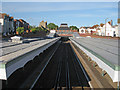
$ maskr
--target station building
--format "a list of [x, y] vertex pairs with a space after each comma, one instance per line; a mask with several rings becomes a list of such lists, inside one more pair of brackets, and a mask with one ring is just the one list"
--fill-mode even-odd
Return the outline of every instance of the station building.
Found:
[[72, 32], [68, 26], [68, 24], [64, 23], [62, 23], [58, 29], [56, 31], [59, 36], [72, 36]]
[[70, 30], [70, 29], [66, 23], [62, 23], [58, 29], [57, 31], [60, 32], [69, 32]]

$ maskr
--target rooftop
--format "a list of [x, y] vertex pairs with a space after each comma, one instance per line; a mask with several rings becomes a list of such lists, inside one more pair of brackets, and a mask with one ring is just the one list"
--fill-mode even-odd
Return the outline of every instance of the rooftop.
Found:
[[58, 30], [70, 30], [70, 28], [68, 27], [59, 27]]

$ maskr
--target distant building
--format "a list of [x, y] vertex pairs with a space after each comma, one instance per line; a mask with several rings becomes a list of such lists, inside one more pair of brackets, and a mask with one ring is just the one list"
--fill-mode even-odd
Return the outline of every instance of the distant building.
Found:
[[103, 36], [107, 36], [118, 37], [118, 25], [114, 26], [113, 27], [112, 21], [108, 22], [101, 28], [101, 35]]
[[39, 25], [39, 27], [42, 27], [47, 28], [47, 20], [46, 22], [42, 21], [41, 21]]
[[2, 34], [2, 27], [0, 22], [0, 34]]
[[15, 32], [17, 28], [20, 27], [24, 27], [24, 32], [25, 34], [28, 29], [29, 31], [29, 23], [28, 23], [22, 19], [17, 20], [16, 18], [14, 21]]
[[14, 18], [13, 17], [9, 17], [9, 34], [15, 34], [14, 23]]
[[20, 23], [19, 22], [19, 27], [24, 27], [25, 32], [27, 29], [28, 31], [29, 25], [26, 21], [22, 20], [24, 19], [19, 19]]
[[20, 26], [20, 21], [16, 19], [14, 21], [14, 27], [16, 33], [16, 29]]
[[81, 34], [86, 34], [87, 33], [92, 34], [92, 33], [96, 32], [96, 29], [92, 27], [80, 27], [79, 32]]
[[120, 17], [118, 20], [118, 35], [120, 38]]
[[28, 23], [22, 19], [16, 20], [18, 19], [14, 19], [14, 18], [9, 16], [8, 14], [4, 13], [0, 13], [0, 21], [1, 25], [0, 23], [1, 27], [1, 33], [5, 36], [10, 35], [14, 35], [16, 33], [16, 29], [19, 27], [24, 27], [25, 32], [24, 30], [25, 33], [27, 29], [28, 31], [29, 26], [29, 23]]
[[4, 36], [12, 34], [14, 34], [14, 26], [12, 24], [14, 23], [13, 18], [14, 17], [8, 17], [10, 16], [4, 13], [0, 13], [0, 20], [2, 32]]
[[60, 32], [70, 32], [70, 29], [66, 23], [62, 23], [58, 29], [57, 31]]
[[64, 23], [62, 23], [58, 29], [57, 28], [56, 33], [60, 36], [72, 36], [73, 33], [71, 29], [70, 31], [70, 27], [69, 29], [68, 24]]
[[101, 36], [102, 34], [102, 32], [101, 32], [104, 25], [105, 24], [100, 24], [96, 29], [97, 33], [96, 34]]
[[105, 24], [99, 26], [97, 30], [97, 35], [106, 36], [119, 37], [120, 35], [119, 34], [118, 25], [113, 26], [113, 21], [112, 20], [110, 21]]
[[88, 32], [87, 31], [86, 29], [88, 28], [84, 27], [80, 27], [79, 32], [80, 34], [84, 34]]

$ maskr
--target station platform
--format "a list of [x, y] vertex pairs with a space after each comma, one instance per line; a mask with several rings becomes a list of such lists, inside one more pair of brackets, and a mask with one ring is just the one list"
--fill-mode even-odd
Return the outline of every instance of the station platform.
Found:
[[18, 43], [3, 41], [0, 42], [1, 47], [0, 48], [1, 53], [0, 56], [0, 79], [4, 80], [8, 80], [7, 79], [13, 72], [22, 67], [24, 67], [25, 64], [29, 61], [33, 59], [33, 58], [41, 53], [56, 42], [60, 39], [60, 37], [56, 37], [58, 38], [47, 39], [33, 38], [35, 39], [31, 38], [33, 39], [27, 39], [25, 43]]
[[89, 38], [85, 37], [77, 38], [72, 38], [71, 36], [70, 40], [78, 47], [84, 52], [94, 61], [98, 64], [101, 69], [106, 71], [109, 75], [112, 78], [113, 82], [117, 82], [120, 81], [120, 64], [119, 57], [120, 59], [119, 51], [120, 47], [118, 46], [119, 40], [106, 39], [96, 38]]

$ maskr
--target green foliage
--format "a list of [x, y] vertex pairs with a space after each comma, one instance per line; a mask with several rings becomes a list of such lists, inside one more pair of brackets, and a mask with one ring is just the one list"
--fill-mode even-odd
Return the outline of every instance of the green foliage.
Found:
[[42, 27], [30, 26], [29, 29], [32, 30], [33, 34], [34, 33], [41, 31], [46, 31], [48, 30]]
[[70, 26], [70, 29], [74, 30], [78, 30], [79, 29], [75, 26]]
[[59, 27], [53, 23], [50, 23], [46, 26], [50, 29], [53, 30], [53, 29], [57, 29]]
[[31, 28], [36, 28], [36, 26], [34, 24], [33, 26], [29, 25], [29, 30], [33, 29]]
[[22, 34], [24, 31], [24, 27], [19, 27], [15, 30], [20, 34]]
[[37, 32], [36, 28], [33, 28], [31, 29], [33, 33]]

